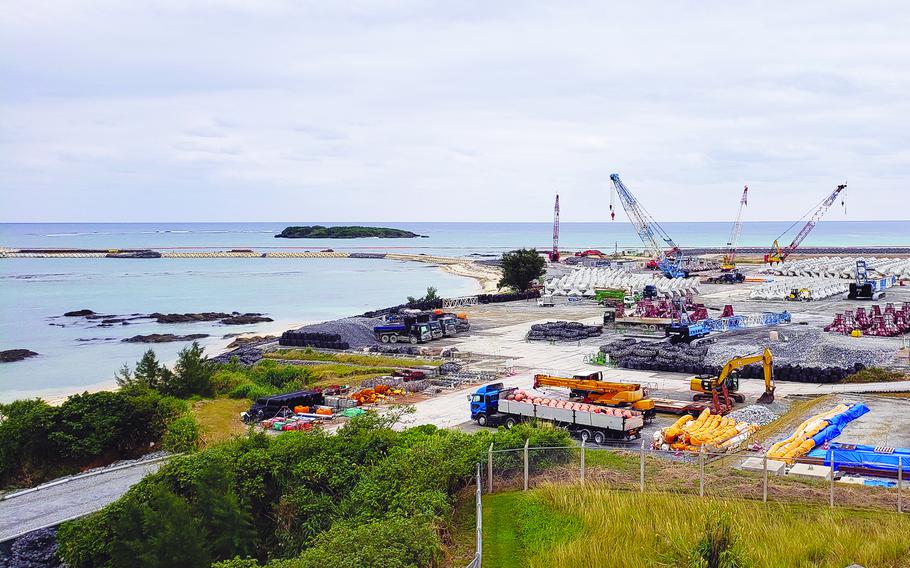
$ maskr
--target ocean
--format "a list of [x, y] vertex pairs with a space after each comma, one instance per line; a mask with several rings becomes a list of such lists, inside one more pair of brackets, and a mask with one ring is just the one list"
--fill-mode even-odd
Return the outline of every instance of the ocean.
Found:
[[[451, 275], [427, 264], [385, 260], [351, 259], [0, 259], [0, 349], [27, 348], [41, 355], [21, 362], [0, 364], [0, 402], [27, 397], [53, 398], [78, 391], [113, 386], [113, 373], [125, 363], [133, 364], [150, 345], [121, 342], [127, 336], [154, 333], [206, 333], [211, 336], [200, 341], [211, 354], [229, 342], [223, 335], [243, 332], [276, 333], [293, 326], [356, 314], [405, 301], [407, 296], [421, 296], [428, 286], [436, 286], [444, 297], [476, 293], [480, 286], [472, 279]], [[357, 224], [403, 228], [429, 237], [424, 239], [295, 240], [273, 238], [287, 225], [312, 223], [263, 223], [47, 224], [0, 224], [0, 248], [144, 248], [169, 249], [290, 247], [307, 250], [384, 250], [452, 256], [495, 255], [521, 245], [549, 249], [552, 228], [550, 223], [363, 223]], [[242, 326], [227, 326], [216, 323], [168, 324], [144, 323], [98, 327], [96, 322], [61, 317], [64, 312], [82, 309], [113, 315], [216, 311], [263, 312], [275, 322]], [[910, 222], [841, 222], [821, 222], [804, 243], [808, 245], [910, 245]], [[560, 243], [563, 249], [641, 248], [630, 224], [618, 223], [562, 223]], [[723, 246], [730, 229], [730, 223], [663, 223], [663, 227], [682, 246]], [[742, 246], [766, 246], [790, 225], [778, 222], [744, 223]], [[151, 345], [162, 360], [172, 361], [185, 342]]]

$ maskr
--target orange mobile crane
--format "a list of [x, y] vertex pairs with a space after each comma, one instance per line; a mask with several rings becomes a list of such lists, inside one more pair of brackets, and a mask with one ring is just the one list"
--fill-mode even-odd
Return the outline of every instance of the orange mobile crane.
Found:
[[572, 378], [568, 378], [539, 374], [534, 375], [534, 388], [545, 387], [569, 388], [571, 398], [580, 399], [587, 403], [615, 407], [626, 407], [642, 412], [643, 418], [647, 421], [651, 421], [656, 413], [655, 404], [647, 395], [641, 385], [632, 383], [623, 383], [604, 381], [601, 371], [586, 375], [577, 375]]

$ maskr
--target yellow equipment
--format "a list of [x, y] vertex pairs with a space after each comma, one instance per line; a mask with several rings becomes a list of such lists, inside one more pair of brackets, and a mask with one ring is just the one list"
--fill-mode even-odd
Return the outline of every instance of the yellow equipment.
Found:
[[534, 388], [545, 387], [556, 387], [570, 389], [570, 397], [582, 399], [587, 403], [615, 407], [630, 407], [635, 410], [642, 412], [645, 420], [651, 420], [656, 413], [654, 401], [648, 398], [645, 391], [639, 384], [604, 381], [601, 371], [586, 375], [577, 375], [572, 378], [568, 378], [539, 374], [534, 375]]
[[690, 390], [697, 393], [692, 397], [696, 400], [710, 398], [713, 403], [713, 413], [718, 414], [724, 414], [732, 410], [732, 399], [738, 402], [744, 402], [744, 397], [738, 393], [739, 380], [734, 371], [753, 363], [762, 362], [765, 385], [765, 392], [758, 398], [757, 402], [763, 404], [769, 404], [774, 401], [775, 384], [773, 378], [773, 360], [771, 350], [766, 348], [763, 353], [733, 358], [726, 363], [717, 377], [701, 376], [693, 377], [690, 382]]

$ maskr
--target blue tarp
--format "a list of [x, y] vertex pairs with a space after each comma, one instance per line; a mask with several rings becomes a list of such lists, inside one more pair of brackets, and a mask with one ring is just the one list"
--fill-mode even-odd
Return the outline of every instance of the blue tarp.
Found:
[[829, 425], [812, 437], [815, 447], [819, 447], [840, 435], [844, 427], [850, 422], [869, 412], [869, 408], [864, 403], [857, 403], [845, 411], [828, 420]]
[[897, 472], [899, 459], [901, 459], [904, 469], [910, 469], [910, 449], [902, 448], [894, 449], [889, 453], [877, 452], [875, 447], [866, 445], [855, 445], [832, 443], [827, 450], [822, 448], [816, 448], [809, 452], [808, 457], [824, 459], [824, 464], [830, 466], [833, 458], [835, 469], [839, 466], [851, 466], [886, 472]]

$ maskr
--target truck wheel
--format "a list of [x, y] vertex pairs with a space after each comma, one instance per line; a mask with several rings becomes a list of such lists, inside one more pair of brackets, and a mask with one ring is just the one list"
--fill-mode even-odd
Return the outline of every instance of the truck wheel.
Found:
[[392, 343], [396, 343], [398, 342], [398, 338], [396, 335], [393, 335], [389, 336], [389, 341]]
[[382, 335], [380, 338], [382, 343], [389, 343], [390, 339], [391, 338], [387, 335]]
[[477, 421], [478, 425], [483, 426], [487, 426], [488, 422], [488, 420], [486, 416], [482, 414], [477, 418]]
[[418, 339], [414, 336], [410, 336], [409, 341], [412, 344], [416, 344], [418, 343]]
[[510, 429], [514, 427], [517, 423], [516, 419], [513, 417], [508, 417], [505, 423], [506, 428]]
[[603, 432], [598, 431], [594, 433], [593, 439], [595, 444], [599, 445], [603, 445], [606, 440], [606, 438]]
[[587, 443], [590, 439], [591, 437], [591, 433], [588, 429], [583, 429], [579, 431], [579, 438], [583, 443]]

